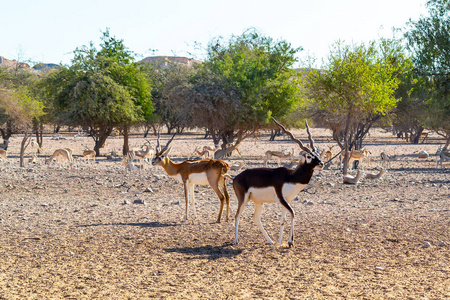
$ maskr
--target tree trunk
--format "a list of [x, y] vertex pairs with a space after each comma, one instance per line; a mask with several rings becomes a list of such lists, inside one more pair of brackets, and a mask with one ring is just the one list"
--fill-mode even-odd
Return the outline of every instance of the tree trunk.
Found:
[[94, 149], [92, 149], [96, 152], [96, 156], [99, 157], [100, 155], [100, 147], [101, 149], [104, 145], [108, 137], [110, 136], [113, 129], [113, 127], [108, 127], [108, 128], [95, 134], [94, 135], [95, 131], [92, 129], [90, 130], [94, 139], [95, 143]]
[[124, 157], [129, 151], [129, 138], [128, 125], [124, 125], [123, 130], [124, 141], [123, 146], [123, 152], [122, 150]]
[[20, 167], [24, 167], [24, 155], [25, 151], [31, 140], [29, 135], [27, 134], [29, 133], [25, 133], [23, 138], [21, 142], [20, 157]]

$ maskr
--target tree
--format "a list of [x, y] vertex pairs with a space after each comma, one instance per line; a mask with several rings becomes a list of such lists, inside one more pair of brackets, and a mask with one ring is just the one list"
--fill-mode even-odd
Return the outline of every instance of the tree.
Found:
[[148, 121], [146, 127], [154, 126], [155, 123], [164, 124], [167, 128], [169, 135], [174, 130], [181, 131], [186, 127], [191, 125], [191, 115], [190, 104], [184, 93], [186, 87], [189, 83], [189, 79], [195, 71], [194, 67], [175, 62], [168, 60], [161, 59], [150, 63], [146, 63], [146, 71], [153, 84], [152, 93], [152, 99], [155, 109], [153, 118]]
[[312, 69], [305, 77], [304, 83], [310, 98], [318, 116], [320, 116], [321, 122], [333, 131], [333, 138], [345, 152], [344, 161], [344, 174], [347, 174], [349, 155], [349, 149], [361, 147], [362, 141], [370, 128], [375, 121], [394, 107], [397, 101], [393, 95], [399, 83], [398, 76], [408, 70], [408, 60], [404, 55], [401, 47], [398, 42], [391, 40], [382, 40], [378, 45], [374, 41], [368, 45], [350, 46], [337, 43], [329, 56], [327, 64], [321, 69]]
[[50, 73], [47, 79], [47, 85], [48, 94], [53, 100], [59, 121], [66, 125], [88, 127], [91, 135], [95, 142], [94, 148], [96, 155], [100, 155], [99, 150], [104, 144], [114, 127], [124, 128], [127, 134], [124, 140], [124, 151], [128, 152], [127, 131], [128, 126], [150, 117], [153, 109], [150, 92], [151, 88], [148, 78], [139, 64], [133, 62], [133, 58], [121, 41], [109, 36], [109, 30], [103, 33], [101, 48], [98, 52], [91, 42], [90, 47], [84, 46], [75, 50], [72, 65], [68, 67], [64, 66], [60, 69]]
[[435, 130], [439, 134], [446, 138], [446, 149], [450, 143], [450, 35], [450, 2], [447, 0], [429, 0], [426, 5], [428, 8], [429, 15], [421, 17], [418, 21], [414, 21], [410, 20], [407, 24], [409, 29], [405, 34], [407, 41], [407, 46], [413, 55], [414, 67], [414, 72], [429, 86], [428, 95], [422, 98], [425, 108], [424, 113], [425, 117], [424, 124]]
[[185, 92], [190, 102], [193, 119], [193, 125], [206, 128], [213, 136], [215, 144], [222, 140], [222, 147], [232, 143], [235, 138], [247, 136], [247, 133], [267, 124], [271, 117], [279, 118], [291, 110], [297, 100], [298, 85], [296, 73], [292, 66], [296, 62], [295, 55], [301, 48], [292, 48], [290, 44], [285, 41], [275, 42], [271, 37], [266, 37], [254, 30], [250, 30], [239, 36], [233, 36], [227, 41], [221, 38], [213, 39], [208, 46], [208, 58], [199, 68], [198, 72], [192, 78]]
[[19, 86], [9, 87], [0, 87], [0, 107], [8, 116], [8, 117], [18, 130], [22, 131], [24, 134], [21, 144], [20, 157], [20, 167], [24, 167], [24, 161], [23, 159], [26, 148], [30, 141], [30, 132], [32, 128], [32, 120], [38, 118], [44, 114], [43, 109], [43, 104], [40, 100], [35, 98], [28, 86], [24, 85]]

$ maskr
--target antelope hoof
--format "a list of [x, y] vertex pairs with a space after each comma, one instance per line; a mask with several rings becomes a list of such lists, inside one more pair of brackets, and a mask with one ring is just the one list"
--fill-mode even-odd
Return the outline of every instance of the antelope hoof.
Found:
[[293, 242], [288, 242], [289, 248], [293, 247]]

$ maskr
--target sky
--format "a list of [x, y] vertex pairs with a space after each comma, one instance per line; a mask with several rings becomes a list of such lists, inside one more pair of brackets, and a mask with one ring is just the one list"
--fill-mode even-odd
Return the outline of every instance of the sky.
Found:
[[240, 35], [249, 28], [255, 28], [264, 35], [276, 40], [285, 40], [295, 48], [302, 46], [303, 50], [297, 54], [299, 60], [311, 55], [320, 61], [328, 56], [333, 43], [339, 40], [351, 45], [357, 45], [384, 37], [392, 37], [392, 28], [404, 28], [410, 19], [416, 20], [422, 15], [427, 15], [426, 0], [379, 0], [375, 1], [361, 0], [280, 0], [276, 1], [258, 0], [191, 0], [187, 1], [161, 0], [120, 0], [79, 0], [75, 1], [53, 0], [0, 0], [2, 13], [0, 15], [0, 56], [27, 62], [31, 65], [38, 62], [70, 64], [75, 49], [91, 42], [98, 47], [102, 33], [109, 27], [110, 35], [122, 40], [127, 48], [135, 53], [138, 60], [152, 55], [173, 56], [184, 56], [201, 59], [205, 52], [194, 47], [198, 42], [204, 49], [212, 39], [220, 36], [226, 39], [233, 35]]

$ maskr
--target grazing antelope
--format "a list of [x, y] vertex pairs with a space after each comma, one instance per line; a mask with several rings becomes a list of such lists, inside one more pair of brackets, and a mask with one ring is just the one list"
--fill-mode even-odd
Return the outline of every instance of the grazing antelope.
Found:
[[93, 161], [93, 163], [95, 163], [96, 155], [95, 151], [83, 145], [84, 149], [82, 154], [86, 161], [89, 162], [89, 159], [92, 159]]
[[356, 176], [346, 175], [343, 177], [343, 183], [346, 184], [355, 184], [355, 185], [359, 183], [359, 181], [361, 178], [363, 174], [363, 172], [361, 172], [358, 168], [357, 173], [357, 175]]
[[440, 153], [440, 157], [438, 161], [437, 162], [436, 169], [439, 165], [439, 164], [441, 165], [441, 169], [443, 168], [443, 164], [442, 163], [447, 160], [448, 162], [450, 159], [450, 151], [446, 149], [442, 149]]
[[[152, 161], [153, 166], [162, 166], [167, 173], [167, 174], [177, 179], [183, 183], [184, 187], [185, 200], [186, 204], [185, 218], [187, 221], [189, 214], [189, 199], [195, 216], [194, 188], [196, 184], [201, 185], [210, 185], [220, 199], [221, 204], [217, 221], [219, 224], [223, 210], [224, 204], [226, 201], [226, 219], [228, 222], [229, 216], [229, 196], [226, 187], [225, 180], [229, 167], [227, 163], [219, 159], [186, 160], [180, 163], [176, 163], [170, 160], [169, 155], [171, 148], [169, 146], [175, 135], [175, 133], [163, 149], [160, 149], [159, 135], [158, 138], [157, 151]], [[224, 194], [220, 191], [219, 186], [222, 188]]]
[[290, 138], [294, 142], [305, 152], [298, 165], [295, 169], [289, 169], [284, 167], [274, 168], [263, 168], [247, 169], [235, 177], [233, 181], [233, 187], [238, 200], [238, 206], [235, 219], [235, 239], [234, 243], [238, 244], [238, 230], [240, 215], [243, 209], [249, 200], [253, 200], [255, 207], [254, 220], [269, 244], [273, 244], [273, 242], [262, 225], [261, 220], [262, 207], [264, 203], [268, 203], [276, 201], [280, 202], [282, 208], [279, 244], [281, 245], [285, 219], [287, 213], [289, 212], [291, 217], [291, 222], [289, 238], [289, 247], [293, 246], [294, 232], [294, 218], [295, 214], [289, 203], [301, 191], [307, 186], [313, 174], [314, 170], [323, 168], [323, 164], [320, 159], [312, 138], [307, 121], [306, 126], [311, 149], [308, 148], [280, 123], [273, 118], [272, 119]]
[[294, 153], [294, 149], [292, 149], [292, 152], [285, 153], [285, 151], [283, 148], [282, 151], [273, 151], [269, 150], [265, 152], [264, 166], [267, 167], [267, 164], [269, 160], [273, 157], [276, 157], [278, 161], [278, 167], [280, 167], [281, 163], [281, 159], [289, 158], [293, 158]]
[[377, 174], [370, 173], [366, 174], [365, 178], [368, 179], [380, 179], [386, 172], [386, 170], [382, 167], [381, 166], [379, 173]]
[[47, 162], [48, 165], [50, 165], [53, 160], [62, 161], [67, 161], [69, 164], [69, 168], [72, 168], [73, 162], [73, 160], [70, 148], [63, 148], [61, 149], [56, 149], [52, 155]]
[[384, 166], [386, 165], [386, 169], [389, 169], [390, 167], [390, 161], [398, 160], [397, 159], [397, 155], [389, 155], [384, 152], [381, 152], [380, 155], [381, 165]]

